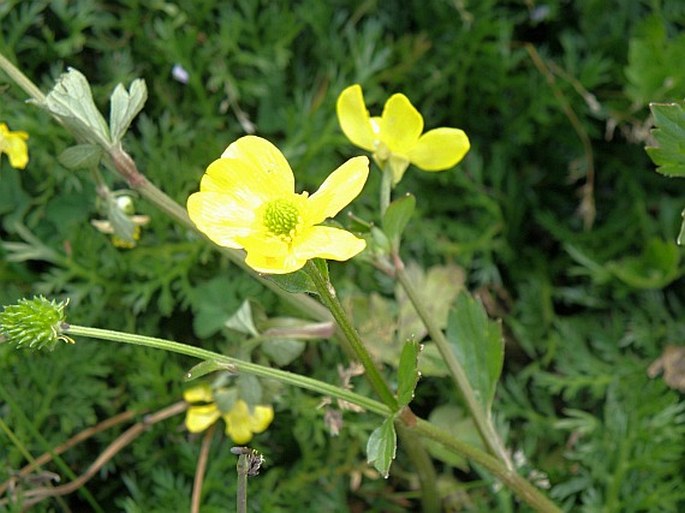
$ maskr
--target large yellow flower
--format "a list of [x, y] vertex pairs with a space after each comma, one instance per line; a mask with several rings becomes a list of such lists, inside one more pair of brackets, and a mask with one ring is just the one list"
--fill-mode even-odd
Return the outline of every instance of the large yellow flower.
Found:
[[252, 413], [245, 401], [241, 399], [235, 401], [230, 411], [222, 413], [217, 404], [213, 400], [212, 388], [208, 384], [203, 384], [184, 391], [184, 399], [190, 403], [203, 402], [208, 404], [192, 405], [187, 409], [185, 424], [188, 430], [193, 433], [198, 433], [204, 431], [216, 422], [219, 418], [223, 418], [226, 424], [225, 432], [236, 444], [245, 445], [252, 439], [253, 435], [264, 432], [271, 423], [274, 417], [274, 412], [271, 406], [256, 405]]
[[466, 134], [460, 129], [443, 127], [430, 130], [423, 134], [424, 123], [423, 118], [404, 94], [394, 94], [386, 101], [381, 117], [370, 117], [364, 101], [361, 86], [356, 84], [346, 88], [340, 95], [337, 102], [337, 112], [340, 125], [344, 133], [353, 144], [373, 153], [374, 158], [381, 167], [389, 165], [392, 171], [394, 184], [399, 182], [410, 162], [425, 171], [439, 171], [451, 168], [463, 158], [470, 148], [470, 143]]
[[30, 137], [25, 131], [10, 131], [5, 123], [0, 123], [0, 156], [3, 152], [8, 155], [11, 166], [17, 169], [24, 169], [29, 161], [28, 153], [28, 148], [25, 141]]
[[343, 261], [353, 257], [365, 248], [365, 241], [344, 230], [319, 224], [326, 219], [334, 216], [360, 193], [368, 176], [369, 163], [367, 157], [356, 157], [349, 160], [330, 175], [313, 195], [295, 193], [293, 172], [284, 156], [273, 144], [262, 138], [254, 136], [244, 136], [228, 146], [220, 158], [209, 165], [201, 181], [200, 191], [191, 195], [187, 203], [189, 216], [199, 229], [218, 245], [247, 251], [246, 263], [258, 272], [280, 274], [293, 272], [303, 267], [308, 259], [321, 258]]

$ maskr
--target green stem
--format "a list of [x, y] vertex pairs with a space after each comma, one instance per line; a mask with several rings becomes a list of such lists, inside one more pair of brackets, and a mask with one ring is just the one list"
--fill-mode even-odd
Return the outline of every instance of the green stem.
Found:
[[[317, 380], [278, 369], [274, 369], [243, 361], [189, 345], [152, 337], [74, 325], [65, 325], [62, 332], [72, 335], [86, 337], [160, 349], [197, 358], [206, 361], [213, 361], [231, 366], [235, 370], [262, 377], [275, 379], [285, 383], [344, 400], [362, 407], [383, 417], [387, 417], [394, 412], [386, 405], [344, 389]], [[484, 467], [509, 486], [519, 497], [542, 513], [560, 513], [559, 509], [546, 499], [542, 493], [495, 458], [463, 441], [457, 439], [448, 433], [407, 411], [407, 415], [401, 413], [398, 418], [417, 434], [439, 442], [449, 450], [468, 459]]]
[[382, 177], [380, 193], [380, 213], [382, 219], [390, 203], [393, 184], [393, 173], [388, 161], [382, 167]]
[[236, 501], [237, 513], [247, 513], [247, 487], [248, 471], [249, 467], [247, 454], [242, 454], [238, 457], [238, 461], [236, 466], [237, 472], [237, 480]]
[[22, 89], [37, 102], [40, 103], [44, 102], [46, 97], [38, 87], [22, 72], [1, 53], [0, 54], [0, 68]]
[[365, 375], [374, 390], [383, 403], [395, 412], [399, 407], [397, 401], [363, 343], [358, 333], [352, 324], [340, 302], [330, 281], [324, 277], [314, 262], [309, 260], [304, 269], [313, 281], [320, 299], [329, 310], [352, 349], [356, 357], [365, 368]]
[[561, 509], [553, 503], [537, 488], [510, 468], [506, 466], [496, 458], [466, 443], [455, 438], [447, 432], [420, 418], [416, 418], [416, 423], [412, 429], [418, 434], [440, 443], [446, 448], [465, 457], [488, 470], [510, 489], [523, 501], [540, 513], [562, 513]]
[[[115, 169], [129, 184], [135, 190], [178, 223], [187, 228], [201, 234], [190, 219], [184, 208], [151, 183], [147, 179], [137, 168], [135, 163], [128, 153], [124, 151], [120, 144], [103, 144], [103, 148], [111, 158]], [[266, 287], [274, 292], [300, 311], [318, 320], [329, 321], [330, 317], [325, 308], [313, 299], [303, 294], [290, 294], [252, 270], [244, 262], [244, 255], [241, 251], [228, 248], [219, 248], [221, 252], [240, 268], [248, 272]], [[0, 68], [22, 89], [34, 100], [39, 103], [43, 103], [46, 97], [34, 83], [6, 58], [0, 52]]]
[[395, 423], [401, 442], [401, 446], [410, 458], [417, 473], [420, 482], [421, 494], [422, 512], [427, 513], [440, 513], [441, 509], [441, 499], [437, 487], [437, 474], [432, 460], [425, 448], [423, 442], [414, 431], [410, 430], [403, 422], [397, 422]]
[[503, 462], [512, 470], [513, 466], [505, 449], [498, 435], [487, 412], [483, 410], [467, 377], [465, 370], [454, 354], [445, 336], [416, 290], [409, 277], [401, 260], [396, 256], [395, 270], [397, 279], [409, 298], [445, 362], [451, 376], [458, 388], [461, 392], [467, 407], [488, 450]]
[[367, 410], [380, 415], [387, 416], [391, 414], [390, 408], [374, 400], [333, 385], [301, 375], [248, 362], [193, 346], [158, 338], [140, 335], [75, 325], [69, 325], [63, 329], [64, 334], [72, 336], [80, 336], [160, 349], [189, 356], [207, 361], [212, 361], [230, 366], [233, 370], [250, 374], [261, 377], [275, 379], [281, 382], [347, 401], [360, 406]]

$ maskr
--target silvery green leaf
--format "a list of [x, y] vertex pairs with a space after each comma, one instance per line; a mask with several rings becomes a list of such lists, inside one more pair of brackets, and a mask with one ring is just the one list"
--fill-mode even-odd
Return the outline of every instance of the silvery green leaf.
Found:
[[69, 169], [86, 169], [94, 167], [98, 165], [103, 154], [101, 147], [93, 144], [80, 144], [69, 147], [58, 156], [58, 161], [65, 167]]
[[41, 105], [73, 131], [75, 136], [81, 141], [98, 144], [107, 147], [111, 144], [109, 130], [106, 122], [94, 103], [90, 86], [85, 76], [73, 68], [69, 68], [67, 72], [62, 74], [54, 87], [47, 96]]
[[257, 337], [259, 334], [254, 324], [251, 307], [249, 301], [245, 300], [237, 311], [226, 321], [224, 325], [229, 328], [245, 334]]
[[137, 79], [132, 82], [128, 92], [122, 84], [117, 85], [111, 97], [110, 114], [110, 126], [111, 136], [114, 143], [119, 142], [123, 137], [135, 116], [141, 111], [147, 99], [147, 89], [145, 83], [142, 79]]
[[367, 462], [375, 467], [380, 472], [383, 477], [388, 478], [390, 466], [396, 455], [397, 441], [397, 437], [393, 421], [393, 417], [387, 417], [381, 425], [372, 432], [367, 443]]

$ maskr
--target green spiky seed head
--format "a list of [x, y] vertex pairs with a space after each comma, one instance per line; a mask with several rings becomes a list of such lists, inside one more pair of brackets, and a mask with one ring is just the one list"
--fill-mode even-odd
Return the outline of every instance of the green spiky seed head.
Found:
[[42, 296], [38, 296], [31, 299], [20, 299], [17, 304], [5, 306], [0, 315], [0, 334], [5, 341], [19, 348], [28, 348], [38, 350], [46, 349], [53, 350], [59, 341], [73, 343], [72, 339], [63, 333], [65, 326], [65, 311], [68, 301], [58, 302], [54, 300], [49, 300]]

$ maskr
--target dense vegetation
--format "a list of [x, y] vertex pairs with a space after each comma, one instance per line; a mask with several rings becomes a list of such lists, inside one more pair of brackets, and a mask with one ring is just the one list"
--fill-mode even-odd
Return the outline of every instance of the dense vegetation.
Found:
[[[11, 0], [0, 4], [0, 49], [46, 92], [68, 66], [86, 74], [104, 111], [113, 86], [144, 77], [150, 97], [124, 142], [146, 176], [181, 204], [196, 190], [204, 169], [232, 141], [250, 129], [276, 143], [288, 157], [302, 189], [312, 190], [355, 149], [344, 137], [335, 118], [335, 99], [348, 84], [361, 83], [367, 100], [378, 113], [389, 93], [404, 92], [421, 111], [428, 127], [456, 126], [468, 132], [473, 148], [457, 169], [438, 174], [408, 171], [397, 192], [413, 191], [418, 207], [402, 249], [406, 258], [438, 273], [448, 267], [483, 302], [492, 318], [502, 318], [506, 339], [505, 367], [492, 410], [523, 474], [540, 483], [564, 510], [589, 512], [672, 512], [685, 510], [685, 407], [680, 393], [648, 369], [670, 346], [682, 345], [685, 334], [681, 251], [676, 243], [684, 202], [681, 184], [658, 175], [643, 148], [650, 143], [648, 102], [685, 98], [684, 4], [678, 0], [628, 2], [595, 0], [534, 2], [421, 0], [347, 1], [74, 1]], [[49, 115], [25, 103], [25, 93], [0, 76], [0, 122], [29, 133], [30, 165], [23, 171], [12, 170], [4, 156], [0, 165], [0, 305], [37, 294], [70, 299], [69, 322], [187, 341], [228, 354], [240, 352], [240, 336], [224, 324], [248, 298], [266, 315], [293, 314], [289, 306], [202, 241], [137, 197], [135, 212], [151, 216], [135, 249], [118, 248], [90, 222], [103, 216], [89, 173], [65, 168], [57, 158], [74, 141]], [[7, 428], [0, 433], [0, 483], [25, 464], [25, 453], [41, 454], [82, 430], [125, 410], [155, 411], [182, 399], [182, 375], [195, 362], [161, 352], [85, 341], [44, 355], [0, 346], [0, 414]], [[375, 425], [372, 416], [345, 413], [345, 428], [334, 438], [325, 427], [319, 396], [282, 386], [274, 392], [276, 421], [253, 443], [268, 459], [262, 474], [249, 482], [254, 511], [405, 511], [417, 508], [415, 478], [402, 450], [387, 481], [370, 471], [363, 455], [367, 437]], [[31, 511], [188, 511], [200, 439], [185, 433], [180, 416], [153, 426], [115, 457], [77, 493], [35, 506]], [[460, 461], [437, 461], [448, 511], [527, 511], [483, 471]], [[369, 265], [359, 261], [330, 268], [346, 301], [379, 316], [392, 309], [393, 283]], [[235, 462], [229, 439], [215, 437], [204, 485], [203, 513], [230, 511], [233, 503]], [[344, 356], [330, 340], [316, 340], [288, 368], [337, 384]], [[445, 379], [428, 375], [420, 382], [413, 408], [423, 415], [453, 415], [459, 403]], [[79, 475], [124, 428], [116, 426], [61, 456]], [[356, 215], [370, 219], [381, 176], [373, 173], [362, 196], [353, 204]], [[188, 72], [187, 84], [171, 75], [176, 64]], [[366, 382], [354, 377], [355, 390], [368, 393]], [[113, 190], [127, 185], [108, 174]]]

